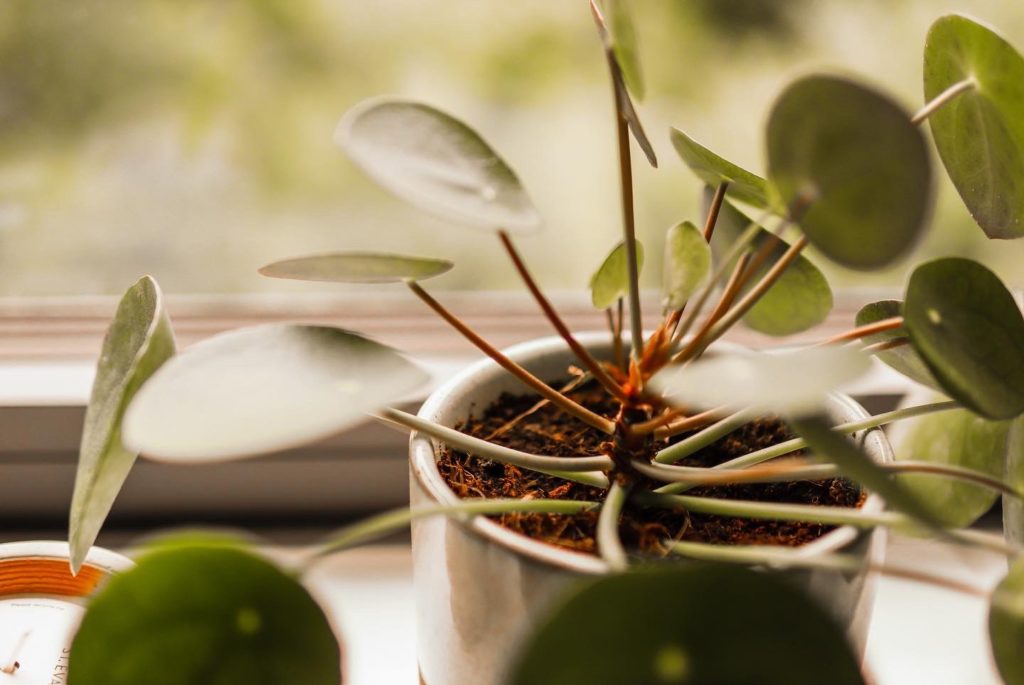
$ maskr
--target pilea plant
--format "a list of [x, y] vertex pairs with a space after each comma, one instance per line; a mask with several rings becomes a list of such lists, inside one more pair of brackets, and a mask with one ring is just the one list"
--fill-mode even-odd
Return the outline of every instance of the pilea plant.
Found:
[[[622, 544], [619, 525], [624, 510], [650, 509], [929, 533], [965, 545], [978, 545], [1012, 556], [1009, 574], [991, 596], [992, 651], [1004, 679], [1024, 683], [1024, 667], [1016, 651], [1024, 632], [1024, 565], [1017, 545], [1024, 529], [1024, 318], [1005, 285], [988, 268], [961, 257], [931, 261], [914, 270], [903, 300], [868, 303], [850, 330], [778, 355], [716, 351], [711, 347], [738, 322], [772, 335], [791, 335], [818, 325], [832, 308], [831, 291], [822, 272], [802, 253], [809, 244], [827, 259], [860, 271], [884, 267], [905, 256], [929, 224], [934, 178], [923, 129], [926, 122], [947, 172], [982, 230], [995, 239], [1024, 236], [1024, 58], [995, 32], [961, 15], [939, 18], [925, 44], [924, 106], [916, 115], [877, 90], [847, 78], [817, 74], [796, 80], [772, 105], [766, 130], [767, 176], [761, 177], [725, 160], [676, 129], [670, 141], [689, 168], [707, 186], [707, 213], [700, 225], [685, 220], [667, 231], [664, 258], [663, 312], [653, 330], [644, 331], [638, 275], [644, 252], [635, 238], [631, 138], [653, 166], [657, 161], [632, 100], [644, 93], [635, 36], [624, 2], [590, 3], [611, 74], [621, 182], [623, 236], [589, 283], [595, 307], [606, 312], [614, 353], [597, 359], [566, 325], [529, 271], [514, 238], [539, 228], [539, 215], [514, 172], [479, 134], [452, 116], [422, 103], [387, 98], [358, 105], [340, 122], [336, 140], [365, 172], [419, 209], [493, 232], [549, 322], [583, 369], [572, 384], [596, 387], [615, 409], [595, 412], [567, 391], [536, 377], [476, 333], [422, 286], [454, 265], [446, 260], [405, 255], [336, 253], [288, 259], [261, 268], [264, 276], [331, 282], [400, 283], [552, 409], [606, 438], [599, 452], [570, 456], [534, 455], [387, 407], [425, 382], [425, 374], [396, 351], [334, 326], [266, 325], [216, 336], [176, 355], [159, 288], [144, 277], [123, 297], [103, 348], [87, 418], [70, 525], [76, 567], [93, 540], [136, 456], [183, 462], [237, 459], [296, 445], [340, 430], [366, 415], [431, 437], [453, 449], [511, 468], [547, 474], [600, 497], [467, 499], [453, 505], [395, 510], [350, 526], [327, 540], [298, 567], [408, 524], [413, 518], [435, 516], [539, 512], [597, 516], [596, 549], [612, 572], [652, 559]], [[866, 562], [841, 552], [810, 556], [788, 547], [663, 540], [662, 552], [707, 562], [614, 572], [584, 586], [531, 637], [510, 676], [511, 683], [864, 682], [856, 658], [831, 617], [774, 575], [725, 565], [855, 570]], [[72, 651], [71, 683], [339, 682], [339, 649], [322, 614], [296, 580], [238, 545], [215, 539], [183, 544], [179, 539], [141, 557], [138, 569], [115, 579], [92, 604]], [[832, 425], [821, 413], [823, 397], [865, 371], [872, 355], [944, 396], [854, 422]], [[684, 494], [697, 486], [845, 478], [882, 496], [892, 511], [713, 498]], [[680, 464], [703, 449], [765, 414], [782, 416], [798, 436], [708, 468]], [[873, 462], [848, 435], [907, 418], [903, 457], [890, 465]], [[1005, 498], [1007, 540], [964, 529], [1002, 494]], [[873, 569], [969, 592], [927, 570], [880, 565]]]

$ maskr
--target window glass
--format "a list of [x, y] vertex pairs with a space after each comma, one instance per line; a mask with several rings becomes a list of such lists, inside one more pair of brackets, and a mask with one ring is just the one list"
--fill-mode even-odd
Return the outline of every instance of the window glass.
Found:
[[[0, 4], [0, 296], [119, 293], [141, 273], [153, 273], [168, 291], [182, 293], [299, 292], [326, 288], [261, 279], [254, 269], [271, 259], [329, 249], [378, 249], [453, 258], [458, 268], [438, 281], [439, 287], [501, 289], [516, 283], [493, 237], [450, 226], [408, 209], [370, 182], [332, 146], [333, 127], [347, 107], [377, 93], [395, 93], [418, 98], [457, 114], [483, 133], [519, 172], [547, 221], [545, 234], [521, 240], [521, 247], [545, 286], [578, 290], [618, 237], [619, 215], [610, 90], [586, 3], [545, 0], [75, 0], [6, 0]], [[976, 13], [1024, 48], [1024, 3], [989, 0], [633, 0], [649, 92], [640, 110], [662, 162], [655, 173], [636, 156], [638, 230], [643, 243], [659, 245], [667, 225], [697, 215], [697, 183], [672, 152], [666, 130], [675, 125], [734, 161], [761, 169], [761, 127], [774, 94], [796, 74], [822, 68], [857, 73], [897, 94], [909, 110], [921, 105], [921, 55], [926, 28], [939, 13], [954, 9]], [[935, 229], [918, 254], [974, 254], [1020, 285], [1022, 245], [990, 244], [975, 226], [942, 173]], [[871, 280], [875, 284], [902, 283], [910, 260]], [[657, 283], [660, 260], [650, 260], [643, 278]], [[850, 283], [849, 274], [835, 273], [837, 284]]]

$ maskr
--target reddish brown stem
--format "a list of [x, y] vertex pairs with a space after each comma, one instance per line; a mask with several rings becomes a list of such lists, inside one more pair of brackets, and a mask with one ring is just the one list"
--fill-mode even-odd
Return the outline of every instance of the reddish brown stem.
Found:
[[672, 361], [683, 361], [698, 356], [712, 343], [720, 337], [751, 309], [764, 294], [778, 279], [808, 244], [807, 238], [803, 236], [787, 250], [758, 283], [731, 309], [702, 336], [696, 336]]
[[522, 279], [549, 321], [580, 361], [602, 386], [617, 399], [624, 401], [626, 398], [622, 388], [615, 380], [610, 377], [598, 361], [579, 343], [546, 297], [540, 289], [530, 273], [507, 232], [501, 229], [498, 234], [501, 241]]
[[903, 317], [899, 316], [885, 319], [849, 330], [831, 337], [816, 344], [816, 346], [821, 346], [849, 341], [892, 330], [899, 328], [903, 325]]
[[909, 344], [910, 342], [909, 338], [903, 337], [899, 337], [865, 346], [862, 351], [868, 354], [874, 354], [899, 347]]
[[729, 184], [727, 181], [723, 181], [717, 187], [711, 202], [703, 233], [705, 240], [710, 243], [715, 229], [720, 212]]
[[407, 286], [434, 311], [468, 340], [493, 360], [528, 386], [560, 408], [598, 430], [610, 435], [616, 430], [613, 422], [591, 411], [555, 390], [509, 358], [485, 340], [424, 290], [414, 281], [406, 281]]

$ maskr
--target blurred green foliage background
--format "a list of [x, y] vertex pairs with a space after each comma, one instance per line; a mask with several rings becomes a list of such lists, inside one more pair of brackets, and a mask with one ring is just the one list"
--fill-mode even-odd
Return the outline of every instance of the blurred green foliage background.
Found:
[[[609, 85], [585, 0], [79, 0], [5, 0], [0, 5], [0, 295], [59, 295], [118, 293], [142, 273], [154, 274], [168, 291], [185, 293], [294, 292], [326, 288], [260, 279], [254, 269], [269, 260], [327, 249], [377, 249], [453, 258], [458, 268], [437, 283], [450, 288], [507, 288], [518, 283], [492, 237], [436, 221], [408, 209], [364, 178], [332, 145], [333, 127], [349, 105], [382, 92], [416, 97], [452, 112], [480, 130], [518, 170], [547, 221], [546, 231], [520, 244], [545, 286], [579, 290], [619, 235], [616, 154]], [[633, 0], [649, 90], [640, 112], [659, 153], [661, 169], [650, 170], [637, 158], [637, 209], [641, 239], [655, 255], [668, 225], [686, 217], [697, 221], [699, 184], [676, 158], [668, 142], [668, 126], [677, 126], [736, 162], [762, 170], [762, 126], [774, 95], [794, 76], [819, 69], [858, 75], [896, 95], [910, 111], [921, 105], [921, 54], [928, 25], [940, 14], [957, 9], [988, 21], [1024, 49], [1024, 2], [984, 0]], [[1024, 285], [1024, 243], [989, 243], [974, 225], [940, 170], [939, 201], [932, 233], [912, 259], [871, 278], [832, 267], [835, 284], [901, 284], [913, 263], [929, 255], [979, 256], [1017, 285]], [[650, 259], [643, 278], [651, 286], [659, 282], [660, 259]]]

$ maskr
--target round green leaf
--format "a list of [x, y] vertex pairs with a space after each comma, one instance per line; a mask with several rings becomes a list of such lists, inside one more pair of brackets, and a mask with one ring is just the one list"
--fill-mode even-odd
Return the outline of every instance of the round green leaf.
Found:
[[[967, 410], [955, 410], [907, 419], [894, 423], [888, 432], [897, 460], [912, 460], [973, 469], [1002, 480], [1009, 421], [994, 422], [986, 420]], [[921, 475], [906, 474], [898, 477], [907, 489], [943, 524], [952, 527], [967, 527], [991, 508], [999, 494], [989, 489], [959, 480]], [[916, 395], [904, 406], [912, 406], [925, 402], [942, 400], [943, 396], [928, 392], [922, 396]]]
[[669, 309], [680, 309], [704, 282], [709, 274], [711, 265], [711, 252], [701, 230], [690, 222], [683, 222], [668, 228], [665, 241], [663, 278], [664, 282], [664, 308]]
[[804, 197], [811, 199], [809, 206], [796, 217], [807, 238], [830, 259], [850, 268], [871, 269], [887, 265], [907, 253], [927, 224], [932, 204], [932, 187], [930, 161], [922, 132], [910, 122], [910, 115], [884, 95], [846, 79], [828, 76], [811, 76], [800, 79], [788, 87], [773, 106], [767, 129], [768, 176], [787, 206], [798, 206]]
[[364, 415], [405, 396], [429, 379], [425, 373], [390, 348], [343, 329], [331, 327], [273, 324], [235, 330], [198, 343], [165, 364], [136, 397], [125, 416], [124, 437], [127, 446], [153, 459], [182, 462], [223, 460], [256, 455], [299, 445], [328, 436], [362, 419]]
[[717, 354], [683, 366], [668, 367], [652, 378], [652, 386], [674, 403], [709, 408], [723, 406], [740, 408], [748, 407], [756, 411], [801, 415], [820, 411], [824, 397], [841, 385], [857, 378], [870, 368], [870, 358], [852, 347], [827, 346], [775, 353], [734, 352]]
[[347, 252], [315, 255], [277, 261], [258, 269], [262, 275], [275, 278], [312, 281], [359, 283], [390, 283], [411, 280], [421, 281], [444, 273], [450, 270], [454, 264], [446, 260], [375, 253]]
[[840, 628], [812, 601], [777, 576], [737, 567], [719, 567], [694, 564], [604, 577], [586, 584], [553, 613], [526, 642], [509, 679], [510, 685], [551, 685], [571, 683], [594, 685], [672, 685], [715, 683], [756, 683], [760, 685], [863, 684], [857, 660]]
[[1000, 674], [1007, 685], [1021, 685], [1024, 681], [1024, 659], [1021, 659], [1021, 646], [1024, 642], [1024, 557], [1018, 556], [1011, 565], [1008, 573], [996, 588], [991, 597], [989, 620], [989, 631], [993, 655]]
[[1024, 319], [1011, 294], [995, 274], [977, 262], [961, 258], [945, 258], [923, 264], [913, 272], [906, 292], [904, 323], [914, 347], [944, 391], [967, 407], [988, 418], [997, 420], [1012, 418], [1024, 411]]
[[418, 208], [446, 219], [490, 229], [526, 232], [540, 228], [540, 217], [515, 173], [491, 147], [466, 124], [428, 105], [399, 99], [375, 99], [360, 104], [348, 112], [338, 126], [334, 139], [364, 171], [385, 188]]
[[71, 648], [69, 682], [74, 685], [111, 685], [258, 684], [301, 683], [305, 685], [338, 685], [342, 681], [340, 648], [324, 613], [295, 578], [262, 559], [234, 547], [210, 545], [184, 546], [179, 544], [158, 549], [142, 557], [135, 568], [113, 578], [91, 603]]
[[[592, 302], [595, 308], [603, 310], [611, 306], [628, 292], [629, 286], [628, 255], [625, 243], [621, 242], [613, 249], [590, 279]], [[644, 251], [641, 243], [637, 240], [636, 245], [638, 274], [642, 268], [644, 259]]]
[[[1012, 420], [1008, 435], [1003, 480], [1020, 492], [1024, 492], [1024, 414]], [[1008, 541], [1015, 543], [1019, 545], [1024, 544], [1024, 501], [1018, 498], [1003, 495], [1003, 515], [1004, 533]]]
[[975, 220], [990, 238], [1018, 238], [1024, 236], [1024, 87], [1024, 57], [1002, 37], [989, 28], [965, 16], [949, 15], [936, 20], [928, 33], [924, 54], [924, 94], [929, 101], [959, 82], [972, 79], [975, 87], [961, 93], [930, 115], [929, 121], [937, 149], [948, 174]]
[[738, 201], [760, 208], [770, 207], [768, 184], [765, 179], [730, 162], [698, 143], [677, 128], [671, 128], [670, 133], [671, 142], [682, 160], [701, 181], [714, 188], [724, 182], [729, 182], [728, 196]]
[[603, 4], [607, 10], [609, 32], [614, 56], [622, 72], [623, 79], [628, 90], [639, 101], [643, 100], [645, 93], [645, 88], [642, 71], [637, 52], [636, 34], [633, 21], [628, 6], [628, 0], [604, 0]]
[[[745, 324], [756, 331], [775, 336], [788, 336], [810, 329], [824, 321], [833, 307], [833, 295], [825, 275], [803, 254], [797, 257], [743, 318]], [[722, 206], [716, 230], [712, 240], [712, 249], [719, 254], [727, 252], [730, 246], [752, 223], [750, 219], [726, 201]], [[754, 287], [767, 273], [771, 266], [781, 258], [791, 246], [762, 228], [751, 244], [754, 253], [768, 242], [774, 243], [769, 258], [744, 288], [743, 294]]]
[[175, 341], [160, 289], [154, 278], [144, 276], [125, 292], [105, 336], [83, 428], [69, 522], [69, 539], [72, 567], [77, 573], [95, 539], [136, 459], [138, 453], [123, 446], [121, 432], [124, 412], [139, 389], [175, 351]]
[[[942, 389], [912, 346], [902, 345], [895, 348], [876, 353], [876, 357], [900, 373], [917, 382], [935, 389]], [[857, 313], [855, 321], [857, 327], [869, 325], [881, 321], [903, 315], [903, 302], [896, 300], [883, 300], [866, 305]], [[906, 330], [901, 328], [864, 337], [863, 342], [867, 344], [881, 343], [908, 336]]]

